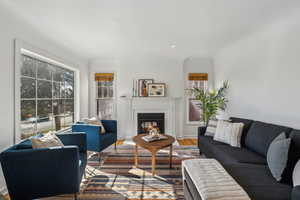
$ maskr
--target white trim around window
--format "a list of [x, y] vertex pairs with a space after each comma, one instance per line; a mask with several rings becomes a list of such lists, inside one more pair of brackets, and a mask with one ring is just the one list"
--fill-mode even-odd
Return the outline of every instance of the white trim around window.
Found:
[[16, 39], [15, 42], [14, 72], [15, 86], [14, 90], [15, 108], [14, 125], [15, 123], [14, 132], [14, 143], [17, 143], [21, 141], [21, 118], [20, 120], [21, 112], [21, 95], [20, 91], [21, 83], [21, 76], [22, 58], [21, 60], [23, 54], [36, 58], [39, 60], [65, 68], [74, 72], [74, 121], [78, 121], [80, 112], [79, 107], [79, 91], [80, 83], [79, 70], [75, 68], [75, 65], [57, 57], [51, 54], [46, 51], [33, 46], [23, 41]]

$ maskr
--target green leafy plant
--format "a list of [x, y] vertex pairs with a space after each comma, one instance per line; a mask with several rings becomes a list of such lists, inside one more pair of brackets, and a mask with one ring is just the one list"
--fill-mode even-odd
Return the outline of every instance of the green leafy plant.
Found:
[[199, 101], [201, 110], [202, 110], [201, 114], [202, 116], [200, 117], [206, 127], [208, 124], [211, 118], [215, 116], [219, 110], [225, 110], [227, 106], [228, 100], [226, 97], [227, 91], [229, 87], [229, 85], [228, 81], [224, 81], [222, 87], [216, 90], [207, 90], [198, 88], [188, 89], [189, 94], [195, 97], [195, 99]]

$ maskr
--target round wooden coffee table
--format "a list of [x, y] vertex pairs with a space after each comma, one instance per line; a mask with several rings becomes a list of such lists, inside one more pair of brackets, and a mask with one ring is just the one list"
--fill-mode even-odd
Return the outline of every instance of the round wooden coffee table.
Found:
[[135, 166], [138, 167], [138, 146], [139, 146], [150, 151], [152, 155], [152, 173], [153, 177], [156, 173], [155, 171], [156, 163], [156, 153], [160, 150], [167, 147], [170, 147], [169, 158], [169, 163], [170, 169], [172, 166], [172, 145], [175, 140], [174, 137], [165, 134], [168, 138], [163, 140], [151, 142], [147, 142], [142, 139], [143, 135], [144, 136], [148, 134], [138, 134], [137, 136], [133, 137], [133, 141], [135, 142]]

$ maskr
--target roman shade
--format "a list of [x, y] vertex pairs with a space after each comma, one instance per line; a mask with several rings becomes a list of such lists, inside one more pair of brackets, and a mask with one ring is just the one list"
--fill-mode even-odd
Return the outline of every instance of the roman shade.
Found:
[[188, 80], [193, 81], [207, 81], [208, 79], [208, 74], [206, 73], [189, 73], [188, 76]]
[[101, 82], [112, 81], [114, 80], [114, 73], [95, 73], [95, 81]]

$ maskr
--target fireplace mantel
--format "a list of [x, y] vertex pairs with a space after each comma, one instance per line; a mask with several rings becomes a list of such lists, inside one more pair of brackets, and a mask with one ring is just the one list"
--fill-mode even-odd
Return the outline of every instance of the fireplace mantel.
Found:
[[129, 113], [129, 122], [130, 126], [129, 129], [131, 130], [127, 136], [129, 138], [130, 138], [137, 134], [137, 114], [140, 113], [165, 113], [165, 133], [173, 136], [176, 137], [176, 108], [177, 102], [182, 98], [170, 97], [133, 97], [129, 98], [120, 98], [123, 100], [127, 101], [128, 109]]

